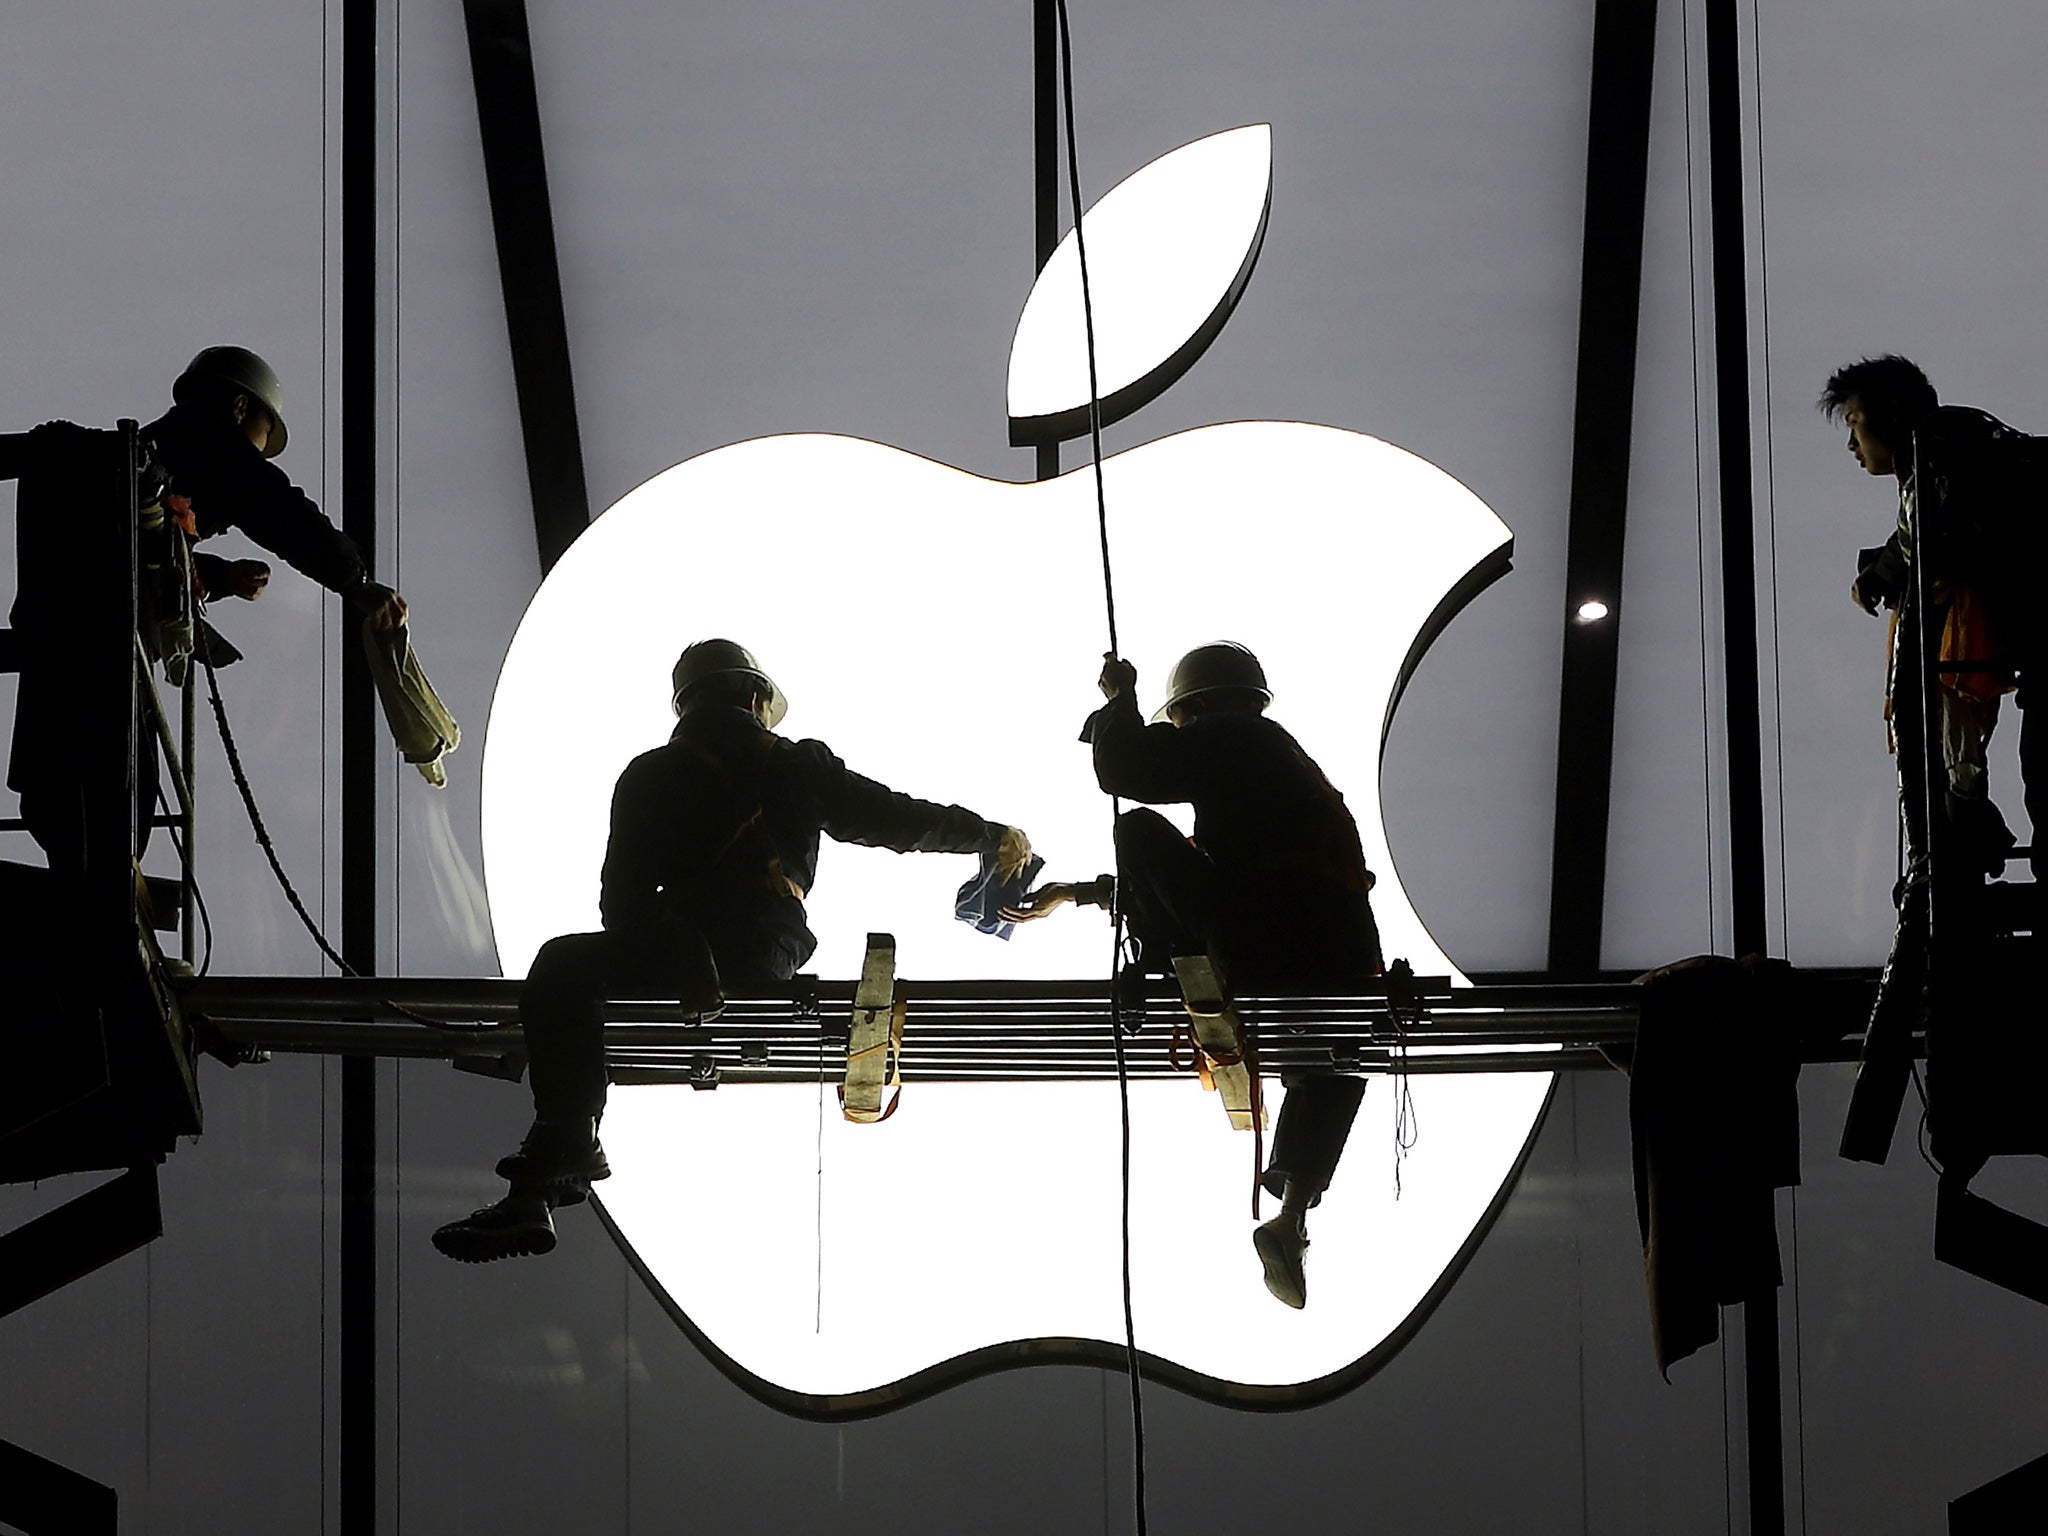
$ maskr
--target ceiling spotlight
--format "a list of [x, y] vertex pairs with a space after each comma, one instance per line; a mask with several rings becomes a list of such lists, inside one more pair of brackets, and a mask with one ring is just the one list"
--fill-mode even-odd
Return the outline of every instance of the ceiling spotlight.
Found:
[[1595, 599], [1589, 599], [1578, 606], [1575, 613], [1577, 621], [1584, 624], [1596, 623], [1608, 617], [1610, 610], [1605, 602]]

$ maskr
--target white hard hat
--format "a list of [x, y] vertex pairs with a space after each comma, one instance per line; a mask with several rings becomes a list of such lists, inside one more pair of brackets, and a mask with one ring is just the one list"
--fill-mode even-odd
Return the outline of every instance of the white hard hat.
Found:
[[672, 672], [672, 705], [679, 716], [686, 695], [712, 678], [740, 676], [751, 678], [761, 689], [767, 706], [766, 724], [772, 729], [786, 714], [787, 700], [747, 648], [729, 640], [712, 639], [694, 643], [683, 651]]
[[238, 346], [213, 346], [198, 352], [173, 384], [173, 398], [179, 403], [190, 403], [198, 391], [195, 386], [224, 385], [239, 393], [246, 393], [262, 404], [270, 417], [271, 429], [260, 450], [265, 458], [273, 458], [283, 451], [289, 436], [281, 410], [281, 388], [276, 373], [259, 354]]
[[1201, 694], [1228, 689], [1253, 691], [1260, 696], [1262, 706], [1271, 702], [1272, 694], [1258, 658], [1248, 648], [1235, 642], [1219, 641], [1199, 646], [1182, 656], [1169, 674], [1166, 703], [1151, 717], [1155, 723], [1167, 719], [1171, 708]]

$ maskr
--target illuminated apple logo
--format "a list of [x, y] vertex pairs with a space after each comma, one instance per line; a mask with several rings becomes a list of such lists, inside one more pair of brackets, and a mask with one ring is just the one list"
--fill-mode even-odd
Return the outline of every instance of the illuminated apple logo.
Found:
[[[668, 667], [686, 642], [721, 634], [751, 645], [791, 699], [784, 732], [825, 739], [859, 772], [1026, 827], [1056, 875], [1081, 878], [1111, 867], [1110, 813], [1074, 731], [1092, 703], [1103, 633], [1092, 478], [1086, 467], [1039, 484], [990, 481], [879, 443], [803, 433], [738, 442], [674, 466], [629, 493], [588, 529], [541, 585], [510, 647], [488, 722], [482, 823], [493, 919], [505, 974], [518, 976], [550, 935], [594, 928], [611, 786], [630, 757], [667, 738]], [[603, 1131], [616, 1175], [602, 1187], [601, 1213], [676, 1319], [735, 1377], [780, 1406], [823, 1416], [872, 1410], [970, 1372], [1031, 1360], [1120, 1358], [1118, 1115], [1114, 1084], [913, 1085], [888, 1124], [848, 1125], [820, 1086], [617, 1087]], [[1203, 427], [1117, 454], [1105, 465], [1122, 637], [1149, 702], [1184, 649], [1226, 635], [1257, 649], [1277, 690], [1274, 710], [1345, 791], [1360, 820], [1387, 951], [1425, 974], [1450, 972], [1396, 878], [1378, 810], [1381, 742], [1400, 690], [1435, 630], [1507, 565], [1512, 536], [1479, 498], [1440, 469], [1382, 440], [1327, 426], [1261, 420]], [[1313, 1231], [1310, 1306], [1297, 1313], [1268, 1298], [1248, 1238], [1249, 1145], [1192, 1082], [1134, 1084], [1134, 1288], [1139, 1346], [1166, 1380], [1225, 1400], [1314, 1401], [1360, 1378], [1412, 1331], [1486, 1229], [1527, 1149], [1551, 1082], [1539, 1073], [1416, 1079], [1420, 1138], [1393, 1193], [1391, 1094], [1375, 1084]], [[1242, 292], [1267, 224], [1271, 131], [1259, 124], [1190, 144], [1131, 176], [1087, 213], [1103, 382], [1111, 417], [1134, 408], [1191, 364]], [[1102, 976], [1108, 937], [1100, 921], [1064, 914], [1000, 944], [951, 919], [951, 897], [969, 861], [827, 845], [810, 905], [821, 975], [855, 976], [867, 931], [893, 932], [904, 977]], [[1013, 348], [1009, 407], [1018, 440], [1069, 436], [1088, 392], [1071, 234], [1032, 290]], [[908, 1047], [942, 1026], [912, 1009]]]

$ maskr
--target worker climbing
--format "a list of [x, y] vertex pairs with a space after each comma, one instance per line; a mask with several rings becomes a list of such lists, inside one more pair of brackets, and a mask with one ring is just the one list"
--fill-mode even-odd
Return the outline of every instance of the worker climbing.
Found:
[[[146, 652], [178, 683], [192, 662], [223, 666], [239, 656], [196, 611], [194, 599], [262, 597], [272, 572], [263, 560], [221, 558], [190, 547], [234, 528], [349, 602], [376, 632], [396, 631], [407, 621], [407, 605], [396, 591], [371, 579], [359, 549], [273, 461], [288, 443], [277, 374], [257, 353], [232, 345], [201, 350], [172, 383], [172, 409], [140, 430], [139, 629]], [[82, 697], [77, 640], [80, 587], [108, 581], [121, 521], [91, 515], [96, 504], [113, 505], [116, 434], [55, 420], [25, 433], [0, 435], [0, 477], [21, 480], [17, 501], [18, 591], [12, 614], [22, 665], [7, 783], [21, 795], [21, 816], [60, 878], [84, 871], [91, 848], [83, 785], [94, 772], [125, 772], [123, 765], [96, 763], [80, 750], [80, 721], [95, 719], [102, 702]], [[136, 753], [137, 855], [147, 840], [159, 777], [154, 746]], [[145, 723], [136, 740], [155, 739]]]
[[802, 904], [816, 876], [821, 837], [901, 851], [992, 855], [999, 880], [1012, 880], [1034, 860], [1025, 834], [964, 809], [911, 798], [851, 771], [824, 743], [774, 734], [788, 707], [781, 691], [745, 646], [715, 638], [688, 646], [673, 668], [671, 699], [677, 722], [667, 743], [633, 759], [616, 783], [602, 877], [600, 932], [560, 936], [541, 947], [519, 997], [536, 1117], [521, 1147], [496, 1166], [510, 1187], [504, 1198], [436, 1231], [432, 1241], [447, 1256], [470, 1263], [549, 1252], [557, 1242], [551, 1210], [581, 1201], [610, 1170], [598, 1136], [607, 1090], [603, 1048], [603, 1000], [626, 997], [675, 999], [700, 1020], [721, 1012], [726, 987], [772, 986], [793, 976], [817, 947]]
[[[1176, 957], [1204, 955], [1228, 990], [1351, 984], [1383, 972], [1380, 942], [1369, 899], [1371, 884], [1356, 826], [1338, 791], [1288, 731], [1265, 714], [1273, 696], [1258, 657], [1240, 644], [1218, 642], [1193, 649], [1172, 669], [1165, 706], [1146, 725], [1135, 699], [1136, 668], [1111, 654], [1097, 681], [1108, 701], [1086, 724], [1098, 783], [1105, 793], [1150, 804], [1191, 803], [1196, 817], [1191, 841], [1154, 809], [1129, 809], [1115, 823], [1118, 895], [1142, 972], [1172, 975]], [[1313, 1072], [1289, 1079], [1264, 1186], [1283, 1200], [1281, 1215], [1255, 1229], [1254, 1242], [1271, 1294], [1296, 1309], [1306, 1301], [1307, 1212], [1326, 1192], [1363, 1096], [1361, 1079]], [[1076, 886], [1041, 885], [1006, 914], [1018, 920], [1038, 919], [1076, 898]]]

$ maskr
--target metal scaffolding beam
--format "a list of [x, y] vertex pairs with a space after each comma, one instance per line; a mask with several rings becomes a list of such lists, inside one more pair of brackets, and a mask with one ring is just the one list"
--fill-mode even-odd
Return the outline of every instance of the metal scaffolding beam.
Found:
[[[1237, 1006], [1256, 1029], [1261, 1070], [1408, 1071], [1420, 1074], [1568, 1070], [1608, 1066], [1603, 1049], [1633, 1041], [1641, 992], [1630, 983], [1452, 985], [1443, 977], [1356, 990], [1240, 997]], [[182, 994], [185, 1012], [226, 1043], [273, 1052], [441, 1059], [477, 1066], [522, 1061], [526, 1048], [517, 1013], [518, 981], [493, 979], [222, 977], [197, 981]], [[1099, 981], [906, 981], [900, 984], [911, 1016], [902, 1059], [904, 1081], [1036, 1081], [1109, 1079], [1115, 1076], [1108, 985]], [[733, 997], [717, 1020], [699, 1024], [672, 1001], [622, 998], [607, 1003], [606, 1051], [615, 1081], [691, 1083], [810, 1082], [843, 1069], [855, 984], [800, 978], [781, 993]], [[1129, 1070], [1136, 1079], [1173, 1077], [1191, 1070], [1193, 1051], [1176, 1033], [1186, 1016], [1164, 983], [1123, 1000]], [[1829, 972], [1821, 1003], [1846, 1039], [1867, 1013], [1875, 979], [1870, 971]], [[1817, 1050], [1814, 1060], [1854, 1059], [1852, 1043]]]

